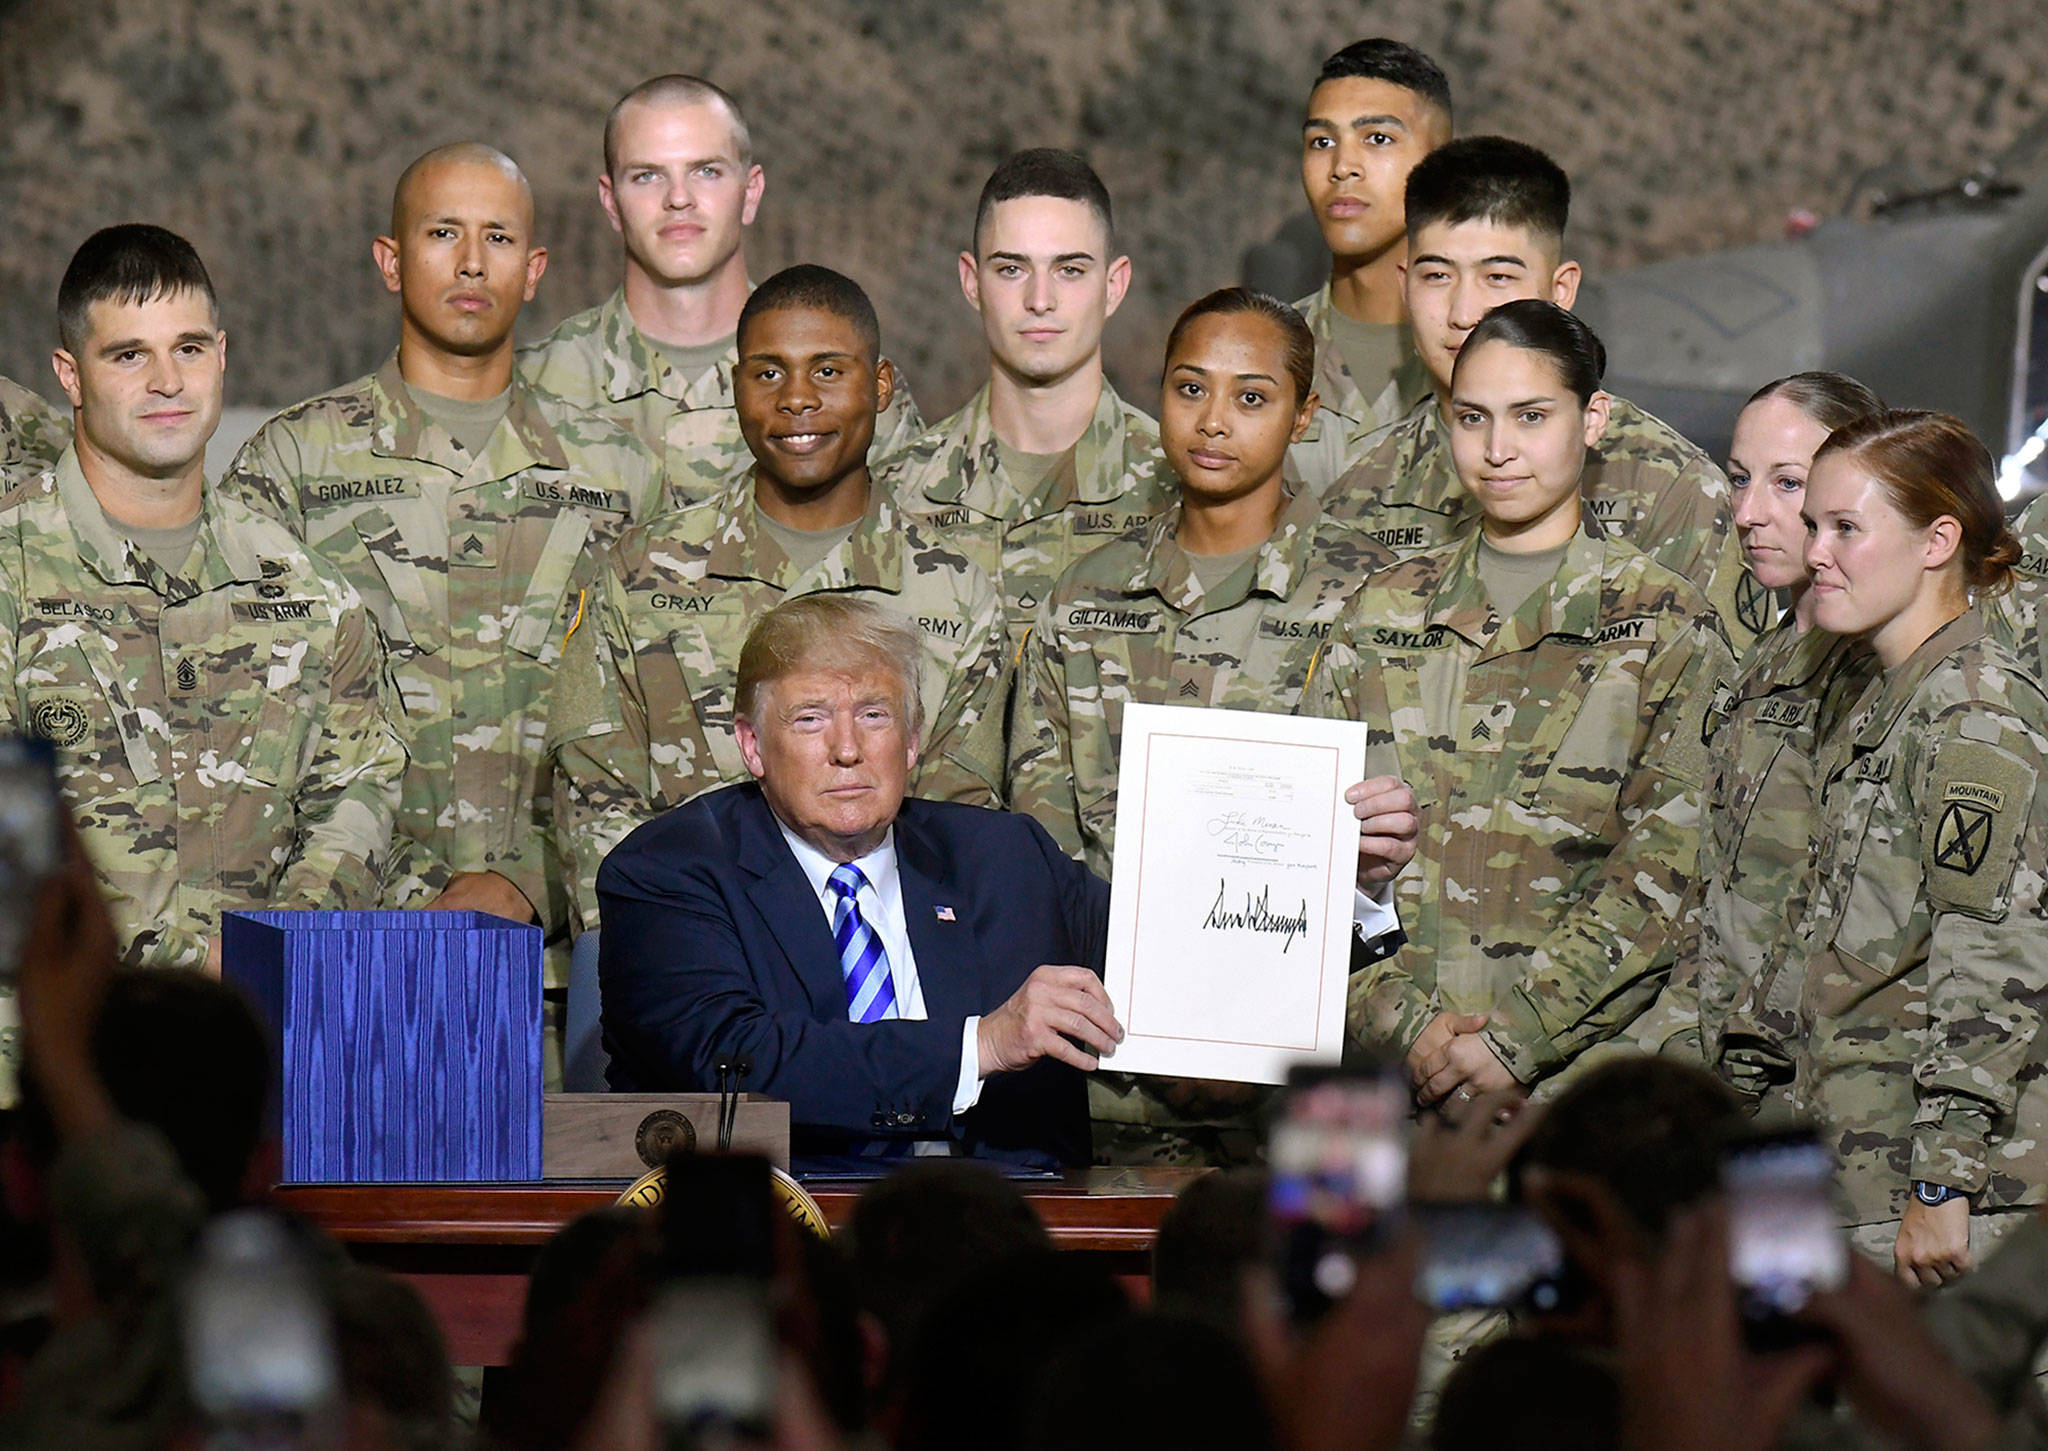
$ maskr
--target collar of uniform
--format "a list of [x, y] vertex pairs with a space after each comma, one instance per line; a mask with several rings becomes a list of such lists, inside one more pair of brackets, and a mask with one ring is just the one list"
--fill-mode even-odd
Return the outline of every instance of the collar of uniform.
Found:
[[399, 368], [396, 349], [372, 377], [370, 390], [375, 414], [371, 450], [381, 456], [434, 464], [447, 469], [465, 483], [499, 480], [536, 466], [567, 469], [567, 456], [529, 388], [514, 370], [507, 414], [490, 438], [482, 456], [471, 456], [414, 401]]
[[1359, 422], [1364, 413], [1364, 400], [1336, 344], [1330, 318], [1335, 309], [1331, 285], [1327, 280], [1316, 293], [1294, 305], [1309, 325], [1315, 342], [1314, 383], [1322, 411], [1343, 420], [1348, 430]]
[[1927, 638], [1899, 667], [1883, 672], [1876, 696], [1855, 727], [1853, 750], [1873, 749], [1881, 743], [1925, 679], [1951, 655], [1984, 639], [1986, 634], [1982, 613], [1974, 606]]
[[612, 401], [622, 403], [654, 391], [686, 409], [733, 406], [732, 370], [736, 365], [736, 351], [694, 378], [684, 378], [670, 365], [664, 352], [642, 333], [629, 312], [622, 286], [602, 304], [598, 329], [603, 349], [605, 393]]
[[1404, 441], [1394, 485], [1404, 491], [1400, 503], [1459, 519], [1458, 529], [1477, 522], [1481, 511], [1457, 478], [1441, 406], [1433, 390], [1409, 412], [1402, 427], [1413, 431]]
[[1001, 466], [999, 446], [990, 415], [990, 384], [985, 384], [955, 418], [939, 453], [941, 460], [961, 460], [925, 487], [923, 496], [931, 502], [959, 504], [985, 515], [1021, 522], [1055, 513], [1074, 503], [1097, 504], [1116, 499], [1122, 495], [1122, 466], [1127, 425], [1126, 406], [1104, 377], [1092, 418], [1062, 466], [1052, 471], [1031, 496], [1014, 502]]
[[[162, 593], [179, 593], [163, 588], [172, 578], [110, 525], [82, 470], [73, 445], [67, 447], [54, 469], [55, 490], [78, 545], [80, 561], [109, 584], [143, 584]], [[202, 486], [200, 530], [194, 547], [198, 568], [182, 578], [183, 585], [194, 586], [201, 592], [231, 583], [261, 579], [260, 561], [240, 531], [228, 526], [220, 517], [220, 501], [213, 488]]]
[[1599, 626], [1608, 541], [1590, 511], [1585, 512], [1551, 586], [1536, 592], [1512, 618], [1500, 619], [1488, 596], [1478, 563], [1483, 531], [1475, 528], [1458, 543], [1433, 594], [1426, 623], [1444, 626], [1484, 649], [1484, 659], [1522, 649], [1549, 635], [1591, 638]]
[[714, 529], [705, 571], [709, 577], [758, 580], [786, 591], [807, 580], [817, 589], [875, 589], [895, 593], [901, 590], [903, 522], [886, 489], [870, 479], [866, 508], [849, 537], [839, 543], [809, 572], [800, 576], [780, 546], [758, 525], [753, 470], [749, 469], [734, 476], [717, 497]]
[[1232, 608], [1256, 591], [1282, 599], [1290, 598], [1311, 564], [1316, 525], [1321, 516], [1320, 501], [1312, 491], [1290, 483], [1272, 532], [1258, 548], [1247, 589], [1223, 598], [1205, 599], [1188, 555], [1177, 540], [1183, 509], [1178, 498], [1144, 527], [1144, 549], [1125, 589], [1130, 594], [1154, 593], [1183, 615]]

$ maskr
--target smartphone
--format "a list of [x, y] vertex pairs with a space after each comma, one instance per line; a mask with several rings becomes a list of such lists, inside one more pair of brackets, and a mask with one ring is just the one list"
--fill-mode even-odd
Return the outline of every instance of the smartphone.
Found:
[[1850, 1252], [1829, 1195], [1835, 1167], [1830, 1150], [1811, 1129], [1800, 1128], [1748, 1137], [1730, 1146], [1723, 1155], [1722, 1182], [1730, 1206], [1730, 1268], [1739, 1296], [1746, 1337], [1756, 1348], [1768, 1349], [1814, 1338], [1817, 1333], [1793, 1319], [1815, 1294], [1840, 1289], [1848, 1277]]
[[310, 1263], [284, 1224], [269, 1212], [244, 1209], [219, 1216], [205, 1227], [179, 1296], [179, 1325], [187, 1385], [207, 1446], [222, 1451], [338, 1447], [341, 1439], [341, 1397], [331, 1315]]
[[1561, 1240], [1531, 1209], [1515, 1204], [1472, 1203], [1412, 1206], [1411, 1211], [1422, 1233], [1422, 1253], [1417, 1275], [1417, 1298], [1439, 1314], [1483, 1309], [1547, 1313], [1565, 1305], [1567, 1261]]
[[669, 1451], [711, 1451], [715, 1448], [765, 1445], [771, 1436], [776, 1393], [777, 1347], [770, 1299], [777, 1210], [768, 1163], [759, 1157], [689, 1153], [671, 1155], [661, 1215], [665, 1284], [651, 1314], [656, 1419]]
[[1411, 1100], [1402, 1076], [1379, 1070], [1316, 1067], [1294, 1069], [1280, 1099], [1268, 1142], [1270, 1228], [1274, 1266], [1292, 1317], [1300, 1324], [1316, 1319], [1349, 1292], [1356, 1280], [1356, 1257], [1381, 1248], [1400, 1218], [1405, 1197]]
[[17, 975], [39, 887], [59, 866], [62, 852], [55, 747], [44, 738], [0, 735], [0, 981], [12, 982]]

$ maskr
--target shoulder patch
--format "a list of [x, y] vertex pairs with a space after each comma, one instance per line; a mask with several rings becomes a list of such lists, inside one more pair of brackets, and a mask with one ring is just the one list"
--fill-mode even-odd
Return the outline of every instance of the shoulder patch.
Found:
[[1748, 569], [1744, 568], [1738, 577], [1735, 593], [1735, 610], [1739, 623], [1754, 636], [1766, 634], [1777, 611], [1777, 601], [1773, 591], [1762, 585]]
[[1939, 746], [1925, 814], [1934, 818], [1933, 830], [1924, 840], [1923, 863], [1931, 905], [1990, 920], [2002, 919], [2009, 906], [2009, 888], [2036, 783], [2033, 767], [2004, 750], [1973, 741], [1952, 739]]

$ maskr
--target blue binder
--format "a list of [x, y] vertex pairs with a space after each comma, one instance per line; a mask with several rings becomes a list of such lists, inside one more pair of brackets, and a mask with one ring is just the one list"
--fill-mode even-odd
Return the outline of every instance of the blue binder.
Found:
[[223, 928], [224, 976], [250, 994], [271, 1031], [281, 1082], [276, 1112], [286, 1183], [534, 1181], [542, 1176], [542, 934], [539, 928], [476, 912], [378, 911], [286, 912], [226, 913]]

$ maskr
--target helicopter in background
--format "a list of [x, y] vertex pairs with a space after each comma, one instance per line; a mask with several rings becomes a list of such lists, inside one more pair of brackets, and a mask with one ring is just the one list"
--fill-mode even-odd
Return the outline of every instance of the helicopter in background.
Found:
[[[1608, 347], [1607, 386], [1666, 421], [1716, 457], [1725, 459], [1736, 415], [1755, 388], [1771, 378], [1824, 367], [1856, 376], [1894, 404], [1958, 414], [2001, 458], [1999, 490], [2011, 506], [2048, 490], [2048, 116], [1990, 162], [1962, 178], [1932, 186], [1894, 166], [1858, 178], [1836, 220], [1794, 217], [1787, 240], [1658, 261], [1585, 281], [1574, 306]], [[1283, 297], [1304, 297], [1327, 279], [1328, 256], [1312, 218], [1302, 213], [1244, 258], [1244, 282]]]

